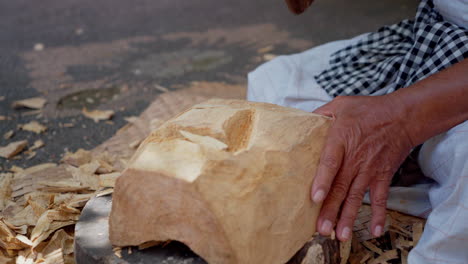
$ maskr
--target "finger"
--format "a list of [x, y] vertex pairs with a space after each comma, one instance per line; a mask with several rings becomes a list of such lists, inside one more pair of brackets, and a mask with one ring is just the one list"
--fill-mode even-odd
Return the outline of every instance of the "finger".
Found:
[[350, 98], [347, 96], [338, 96], [333, 99], [333, 100], [318, 108], [314, 111], [312, 112], [314, 113], [327, 116], [334, 118], [335, 118], [335, 114], [346, 102]]
[[334, 101], [332, 101], [327, 103], [313, 111], [313, 113], [322, 115], [332, 117], [334, 117], [335, 104]]
[[337, 236], [340, 241], [346, 241], [350, 239], [352, 232], [355, 220], [362, 203], [363, 198], [366, 190], [369, 185], [369, 179], [368, 175], [361, 174], [356, 177], [352, 183], [348, 193], [343, 204], [340, 217], [336, 229]]
[[371, 231], [374, 236], [378, 237], [382, 235], [383, 229], [385, 223], [386, 215], [386, 208], [389, 189], [390, 182], [392, 174], [388, 174], [386, 175], [379, 175], [382, 176], [373, 180], [370, 187], [370, 193], [372, 214], [371, 227]]
[[328, 193], [330, 189], [332, 183], [341, 166], [343, 159], [345, 150], [343, 144], [339, 143], [341, 142], [333, 132], [327, 138], [324, 148], [322, 152], [317, 170], [313, 183], [311, 191], [311, 197], [312, 201], [316, 203], [320, 203], [324, 200]]
[[332, 186], [322, 206], [320, 214], [317, 223], [317, 229], [320, 234], [327, 236], [331, 234], [332, 230], [338, 214], [340, 210], [341, 205], [348, 192], [349, 187], [351, 183], [353, 174], [349, 170], [343, 169], [347, 166], [344, 166], [339, 172], [336, 178], [333, 182]]

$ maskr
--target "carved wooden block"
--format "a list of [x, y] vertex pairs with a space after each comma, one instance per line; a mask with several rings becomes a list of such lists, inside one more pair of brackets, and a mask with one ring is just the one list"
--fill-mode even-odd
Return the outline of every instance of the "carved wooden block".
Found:
[[215, 99], [196, 105], [165, 123], [143, 142], [133, 157], [128, 167], [116, 183], [110, 220], [110, 240], [114, 246], [139, 245], [146, 242], [176, 240], [185, 244], [209, 263], [286, 263], [315, 233], [315, 223], [320, 205], [313, 204], [310, 199], [310, 189], [330, 122], [328, 118], [299, 110], [261, 103], [254, 103], [238, 100], [223, 100]]

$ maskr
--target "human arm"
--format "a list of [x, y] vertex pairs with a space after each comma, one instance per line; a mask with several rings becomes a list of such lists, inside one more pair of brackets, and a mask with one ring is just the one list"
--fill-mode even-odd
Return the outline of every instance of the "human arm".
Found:
[[317, 230], [324, 235], [329, 235], [336, 223], [337, 237], [343, 241], [350, 237], [353, 224], [365, 192], [369, 186], [373, 217], [371, 223], [372, 233], [376, 236], [382, 235], [389, 184], [393, 175], [412, 148], [468, 119], [468, 59], [465, 60], [408, 87], [387, 95], [371, 97], [367, 96], [355, 96], [339, 97], [314, 112], [334, 118], [320, 162], [311, 192], [312, 199], [317, 203], [324, 202], [317, 224]]

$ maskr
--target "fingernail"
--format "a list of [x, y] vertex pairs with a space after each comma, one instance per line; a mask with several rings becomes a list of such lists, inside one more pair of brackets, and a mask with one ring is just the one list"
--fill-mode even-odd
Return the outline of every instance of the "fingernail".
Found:
[[350, 237], [351, 233], [351, 229], [349, 227], [345, 227], [342, 232], [341, 235], [344, 240], [348, 240]]
[[326, 220], [322, 223], [321, 228], [322, 233], [329, 234], [331, 233], [332, 229], [332, 222], [328, 220]]
[[382, 229], [383, 229], [381, 225], [377, 225], [374, 230], [374, 236], [376, 237], [380, 237], [382, 233]]
[[325, 192], [323, 190], [319, 189], [318, 192], [317, 190], [313, 196], [313, 202], [318, 203], [322, 202], [324, 200], [325, 196]]

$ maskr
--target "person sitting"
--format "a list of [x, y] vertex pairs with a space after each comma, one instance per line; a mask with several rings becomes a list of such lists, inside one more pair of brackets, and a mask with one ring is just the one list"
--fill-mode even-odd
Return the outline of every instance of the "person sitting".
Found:
[[[258, 67], [248, 75], [248, 100], [292, 107], [328, 116], [333, 119], [311, 191], [311, 198], [314, 202], [323, 204], [316, 228], [323, 235], [329, 235], [334, 228], [339, 240], [345, 241], [350, 238], [354, 221], [365, 194], [369, 189], [372, 211], [371, 232], [377, 237], [383, 234], [389, 188], [392, 178], [400, 165], [414, 148], [421, 145], [418, 159], [422, 172], [434, 181], [428, 190], [429, 199], [432, 210], [428, 214], [424, 232], [416, 247], [409, 254], [409, 263], [468, 263], [468, 252], [466, 244], [468, 237], [468, 132], [468, 0], [421, 0], [414, 20], [404, 20], [397, 24], [383, 27], [376, 32], [363, 34], [351, 39], [332, 42], [311, 49], [302, 53], [279, 57]], [[303, 12], [313, 0], [287, 0], [293, 12]]]

